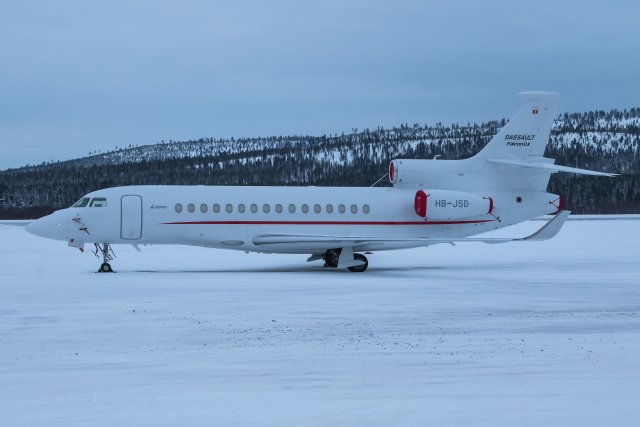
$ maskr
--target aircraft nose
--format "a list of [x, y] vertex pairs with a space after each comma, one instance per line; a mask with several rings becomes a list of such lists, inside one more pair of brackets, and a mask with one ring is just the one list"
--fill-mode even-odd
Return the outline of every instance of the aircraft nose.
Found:
[[58, 240], [67, 240], [68, 236], [68, 219], [66, 213], [59, 211], [57, 211], [52, 214], [39, 219], [33, 222], [26, 227], [26, 230], [30, 233], [40, 237]]

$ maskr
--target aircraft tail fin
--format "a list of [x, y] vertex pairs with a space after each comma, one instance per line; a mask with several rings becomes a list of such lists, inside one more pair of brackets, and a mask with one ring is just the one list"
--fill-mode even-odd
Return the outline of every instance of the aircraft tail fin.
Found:
[[554, 160], [543, 156], [549, 139], [550, 132], [557, 114], [560, 94], [552, 92], [523, 92], [518, 95], [524, 100], [524, 104], [521, 108], [511, 119], [473, 159], [488, 162], [494, 165], [499, 175], [496, 180], [502, 187], [524, 189], [541, 191], [547, 188], [551, 173], [564, 172], [600, 176], [615, 176], [615, 174], [593, 171], [554, 164]]
[[395, 159], [390, 163], [389, 177], [394, 186], [406, 187], [415, 186], [464, 191], [485, 191], [486, 187], [510, 190], [520, 190], [544, 192], [547, 188], [551, 174], [559, 172], [600, 176], [615, 176], [616, 174], [594, 171], [555, 164], [555, 160], [543, 157], [553, 124], [557, 116], [560, 94], [552, 92], [523, 92], [518, 95], [524, 100], [524, 104], [511, 119], [491, 140], [481, 151], [471, 158], [460, 160], [433, 160]]
[[475, 157], [486, 159], [527, 159], [531, 157], [542, 157], [549, 138], [550, 131], [557, 114], [560, 94], [552, 92], [522, 92], [518, 94], [524, 101], [524, 105], [511, 119]]

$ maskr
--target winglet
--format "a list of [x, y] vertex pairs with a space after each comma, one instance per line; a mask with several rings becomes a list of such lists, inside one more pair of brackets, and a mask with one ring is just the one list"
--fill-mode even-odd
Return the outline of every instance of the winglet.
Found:
[[571, 212], [567, 210], [562, 210], [557, 215], [541, 228], [537, 231], [529, 236], [517, 240], [526, 241], [542, 241], [550, 239], [554, 237], [560, 230], [569, 216]]

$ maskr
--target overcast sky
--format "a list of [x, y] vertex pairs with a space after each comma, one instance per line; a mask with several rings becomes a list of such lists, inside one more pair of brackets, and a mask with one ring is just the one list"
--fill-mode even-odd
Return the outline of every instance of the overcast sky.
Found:
[[524, 90], [554, 90], [562, 93], [561, 111], [640, 107], [640, 1], [384, 1], [123, 1], [46, 1], [1, 1], [0, 6], [0, 169], [86, 155], [90, 151], [111, 149], [115, 147], [203, 137], [260, 136], [292, 134], [330, 134], [404, 123], [467, 122], [509, 117], [519, 105], [515, 93]]

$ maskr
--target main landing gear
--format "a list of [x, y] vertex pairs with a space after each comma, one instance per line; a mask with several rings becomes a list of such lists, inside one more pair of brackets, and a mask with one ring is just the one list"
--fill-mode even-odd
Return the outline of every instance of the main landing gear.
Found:
[[98, 272], [101, 273], [112, 273], [114, 272], [109, 262], [112, 261], [115, 255], [111, 246], [107, 243], [101, 244], [95, 244], [96, 248], [95, 254], [97, 258], [101, 256], [97, 254], [101, 254], [103, 262], [100, 266]]
[[[353, 253], [353, 261], [347, 263], [352, 264], [357, 263], [357, 265], [347, 265], [346, 267], [349, 271], [356, 272], [363, 272], [367, 270], [368, 266], [368, 262], [367, 258], [363, 255], [358, 253]], [[342, 249], [336, 249], [334, 250], [328, 250], [323, 257], [325, 262], [325, 267], [338, 268], [340, 263], [340, 258], [342, 254]]]
[[356, 266], [348, 267], [348, 270], [352, 272], [363, 272], [367, 270], [368, 266], [368, 262], [367, 258], [363, 255], [355, 252], [354, 256], [354, 260], [363, 262], [363, 264]]
[[339, 249], [337, 250], [331, 250], [327, 251], [325, 255], [324, 254], [325, 267], [337, 268], [340, 254], [340, 250]]

